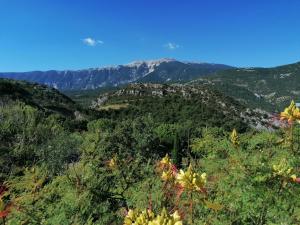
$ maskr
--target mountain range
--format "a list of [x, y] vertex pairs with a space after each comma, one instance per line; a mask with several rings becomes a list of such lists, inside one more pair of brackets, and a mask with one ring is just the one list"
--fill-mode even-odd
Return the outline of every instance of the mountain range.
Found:
[[82, 90], [95, 89], [103, 87], [110, 87], [123, 85], [135, 82], [157, 82], [161, 83], [170, 82], [180, 82], [193, 80], [205, 75], [211, 74], [221, 70], [233, 68], [227, 65], [206, 63], [184, 62], [178, 61], [174, 59], [158, 59], [160, 60], [140, 61], [136, 61], [126, 65], [121, 65], [109, 67], [89, 69], [57, 71], [58, 70], [25, 72], [13, 73], [0, 73], [0, 78], [5, 78], [29, 81], [47, 85], [60, 90]]
[[79, 96], [79, 100], [83, 100], [82, 96], [87, 92], [84, 102], [91, 96], [97, 96], [100, 90], [115, 87], [123, 87], [131, 83], [185, 83], [185, 85], [205, 85], [237, 100], [248, 107], [253, 108], [260, 108], [267, 111], [272, 112], [280, 110], [286, 106], [292, 99], [300, 103], [300, 62], [271, 68], [238, 68], [221, 64], [190, 62], [179, 61], [174, 59], [158, 59], [160, 60], [140, 61], [136, 61], [129, 64], [109, 67], [72, 71], [73, 70], [59, 71], [53, 70], [44, 72], [38, 71], [19, 73], [0, 73], [0, 78], [7, 78], [28, 81], [46, 85], [67, 93], [73, 91], [72, 96]]

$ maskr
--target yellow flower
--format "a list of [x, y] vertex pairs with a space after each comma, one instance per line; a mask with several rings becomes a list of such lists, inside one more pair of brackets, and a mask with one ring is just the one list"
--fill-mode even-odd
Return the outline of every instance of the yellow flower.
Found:
[[124, 220], [124, 225], [148, 225], [150, 221], [154, 219], [155, 217], [154, 213], [150, 210], [145, 210], [140, 213], [136, 210], [129, 209], [128, 213]]
[[167, 153], [166, 155], [159, 163], [159, 171], [162, 172], [161, 178], [165, 181], [173, 180], [175, 178], [177, 170], [175, 166], [172, 163]]
[[171, 170], [167, 171], [163, 171], [162, 174], [161, 179], [165, 181], [168, 181], [173, 179], [174, 178], [173, 174]]
[[233, 129], [232, 134], [231, 132], [230, 139], [231, 141], [234, 146], [238, 146], [239, 144], [239, 139], [236, 129]]
[[171, 215], [168, 214], [165, 208], [164, 208], [161, 213], [160, 215], [155, 216], [153, 212], [149, 210], [145, 210], [140, 213], [139, 213], [135, 210], [130, 210], [124, 220], [124, 225], [182, 225], [182, 222], [180, 217], [177, 211]]
[[201, 179], [205, 181], [206, 184], [207, 174], [206, 173], [202, 173], [201, 175]]
[[167, 153], [166, 155], [160, 162], [161, 164], [166, 165], [171, 165], [171, 161]]
[[124, 220], [124, 225], [129, 225], [133, 224], [137, 217], [137, 212], [131, 209], [130, 209], [127, 214]]
[[154, 219], [147, 224], [150, 225], [181, 225], [183, 224], [179, 215], [177, 211], [173, 214], [172, 215], [168, 215], [168, 214], [165, 208], [164, 208], [161, 213], [161, 214], [155, 217], [155, 219]]
[[117, 158], [115, 157], [113, 157], [108, 163], [109, 168], [112, 169], [116, 169], [117, 167]]
[[172, 215], [173, 219], [177, 221], [180, 221], [181, 218], [178, 212], [179, 211], [175, 211]]
[[299, 121], [300, 119], [300, 110], [296, 105], [294, 101], [291, 101], [290, 105], [286, 108], [285, 108], [284, 112], [281, 112], [280, 116], [282, 120], [288, 120], [289, 123], [290, 121], [290, 123], [295, 121], [295, 120]]
[[274, 175], [286, 177], [289, 177], [293, 169], [294, 168], [290, 167], [286, 159], [282, 159], [278, 164], [274, 164], [273, 167]]
[[289, 177], [295, 182], [297, 178], [298, 177], [294, 174]]
[[206, 183], [206, 173], [204, 173], [200, 175], [197, 173], [193, 172], [192, 166], [190, 165], [187, 170], [187, 171], [180, 170], [180, 171], [176, 178], [177, 183], [181, 185], [184, 188], [188, 190], [192, 190], [197, 191], [202, 189]]

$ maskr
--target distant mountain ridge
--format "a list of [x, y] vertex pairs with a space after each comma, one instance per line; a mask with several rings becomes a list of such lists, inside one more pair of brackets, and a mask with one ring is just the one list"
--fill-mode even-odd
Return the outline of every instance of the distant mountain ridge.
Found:
[[221, 64], [201, 63], [183, 62], [173, 59], [169, 59], [165, 59], [142, 61], [136, 61], [128, 64], [109, 67], [79, 70], [71, 70], [59, 71], [55, 70], [45, 71], [40, 71], [8, 73], [0, 73], [0, 78], [6, 78], [40, 83], [62, 90], [85, 90], [111, 86], [118, 86], [134, 82], [151, 82], [156, 83], [158, 82], [163, 83], [168, 82], [172, 83], [193, 80], [205, 75], [209, 75], [218, 71], [233, 68], [233, 67]]

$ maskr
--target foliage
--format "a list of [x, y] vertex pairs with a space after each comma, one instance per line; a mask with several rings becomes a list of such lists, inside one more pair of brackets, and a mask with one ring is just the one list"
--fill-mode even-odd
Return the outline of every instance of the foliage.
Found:
[[22, 103], [18, 103], [9, 105], [0, 108], [0, 150], [2, 153], [0, 160], [2, 165], [0, 177], [0, 182], [10, 174], [18, 173], [24, 167], [43, 164], [54, 174], [60, 171], [66, 162], [69, 162], [76, 159], [79, 153], [77, 147], [76, 147], [80, 141], [81, 137], [76, 133], [71, 133], [65, 130], [62, 125], [58, 116], [54, 115], [45, 116], [44, 114], [36, 109]]
[[[245, 131], [251, 126], [245, 123], [241, 117], [241, 112], [246, 111], [245, 107], [232, 99], [208, 88], [200, 86], [176, 86], [143, 84], [136, 84], [124, 89], [102, 96], [106, 101], [104, 105], [97, 106], [97, 102], [94, 107], [99, 110], [103, 117], [115, 120], [133, 119], [137, 117], [147, 116], [151, 116], [155, 122], [161, 124], [166, 123], [171, 125], [175, 124], [179, 127], [189, 124], [192, 128], [207, 127], [222, 127], [229, 131], [234, 127], [240, 131]], [[126, 106], [119, 110], [100, 110], [111, 105], [121, 105], [126, 103]]]
[[218, 126], [224, 118], [215, 110], [215, 120], [208, 126], [202, 126], [208, 121], [203, 121], [198, 114], [189, 118], [190, 111], [198, 107], [187, 101], [175, 98], [166, 98], [157, 102], [162, 107], [168, 101], [172, 100], [172, 110], [178, 110], [178, 114], [161, 110], [168, 114], [163, 117], [154, 114], [144, 115], [138, 113], [151, 109], [154, 100], [150, 98], [148, 103], [136, 103], [136, 109], [127, 113], [123, 111], [110, 116], [106, 114], [95, 120], [90, 120], [84, 130], [71, 129], [63, 118], [57, 114], [51, 114], [21, 102], [6, 104], [0, 108], [0, 160], [1, 164], [0, 191], [0, 224], [149, 224], [231, 224], [235, 225], [248, 224], [258, 225], [267, 224], [300, 224], [300, 205], [298, 198], [300, 191], [300, 166], [298, 108], [292, 104], [282, 115], [282, 120], [289, 120], [282, 129], [271, 131], [260, 131], [230, 127], [230, 118], [226, 126]]
[[182, 222], [180, 216], [176, 210], [172, 215], [168, 215], [168, 214], [164, 208], [160, 214], [156, 216], [153, 212], [149, 210], [147, 212], [146, 210], [140, 213], [133, 210], [130, 210], [124, 220], [124, 225], [129, 225], [133, 224], [138, 225], [161, 225], [165, 224], [170, 225], [182, 225]]
[[279, 112], [293, 99], [298, 102], [300, 101], [299, 88], [300, 62], [296, 63], [272, 68], [238, 68], [220, 71], [219, 71], [213, 75], [202, 78], [193, 83], [204, 83], [227, 95], [239, 100], [246, 105], [250, 107], [259, 108], [270, 111], [277, 111]]

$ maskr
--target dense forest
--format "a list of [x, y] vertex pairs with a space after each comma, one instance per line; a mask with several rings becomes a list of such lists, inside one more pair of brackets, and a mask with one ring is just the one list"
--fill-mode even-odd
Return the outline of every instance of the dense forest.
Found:
[[[247, 109], [230, 98], [214, 92], [206, 92], [216, 94], [205, 103], [197, 96], [186, 99], [175, 94], [162, 97], [131, 98], [124, 107], [106, 107], [94, 109], [83, 109], [70, 99], [56, 91], [42, 86], [6, 80], [1, 80], [0, 85], [0, 164], [0, 224], [115, 224], [138, 225], [225, 224], [239, 225], [246, 224], [300, 224], [300, 203], [298, 199], [300, 192], [300, 130], [299, 126], [300, 112], [293, 101], [281, 114], [281, 126], [273, 129], [255, 129], [236, 113]], [[224, 114], [217, 102], [234, 104], [234, 110]], [[12, 94], [8, 90], [19, 90]], [[116, 98], [114, 104], [121, 100]]]

